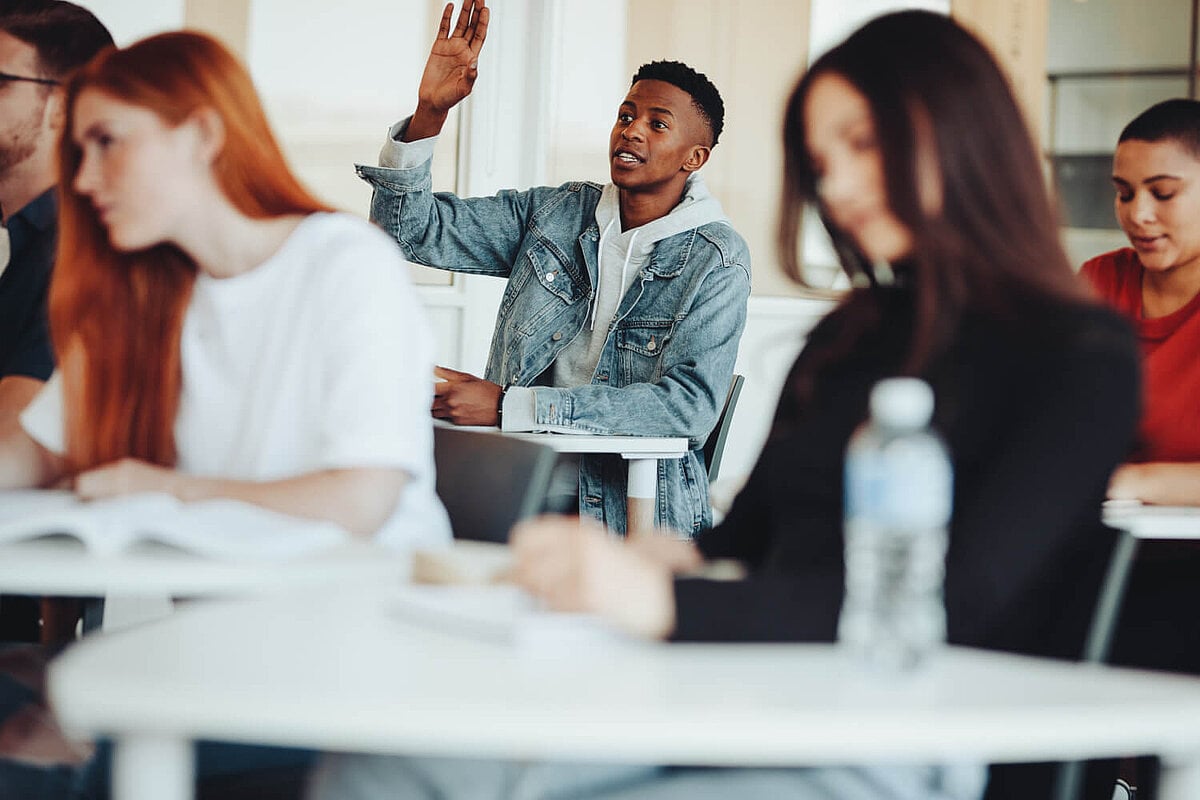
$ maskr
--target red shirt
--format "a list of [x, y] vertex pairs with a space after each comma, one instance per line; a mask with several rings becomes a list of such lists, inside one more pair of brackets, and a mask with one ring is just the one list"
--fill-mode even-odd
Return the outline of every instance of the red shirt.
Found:
[[1080, 270], [1106, 302], [1131, 321], [1137, 335], [1143, 359], [1143, 414], [1139, 428], [1139, 446], [1133, 461], [1200, 461], [1200, 312], [1200, 293], [1178, 310], [1164, 317], [1143, 319], [1141, 290], [1143, 270], [1134, 250], [1126, 248], [1098, 256], [1085, 263]]

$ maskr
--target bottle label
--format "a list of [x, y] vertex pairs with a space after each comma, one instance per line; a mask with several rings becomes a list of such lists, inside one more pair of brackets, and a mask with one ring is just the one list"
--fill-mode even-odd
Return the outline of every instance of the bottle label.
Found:
[[947, 458], [938, 441], [930, 437], [901, 437], [888, 442], [878, 449], [851, 449], [846, 460], [846, 518], [868, 519], [886, 527], [923, 528], [946, 526], [950, 520], [952, 501], [952, 472]]

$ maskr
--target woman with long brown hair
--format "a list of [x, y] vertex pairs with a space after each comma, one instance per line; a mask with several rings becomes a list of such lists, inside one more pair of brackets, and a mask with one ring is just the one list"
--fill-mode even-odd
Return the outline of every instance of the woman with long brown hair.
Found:
[[73, 76], [66, 86], [67, 121], [60, 148], [60, 237], [49, 314], [60, 370], [22, 416], [23, 429], [0, 444], [0, 487], [44, 486], [68, 477], [83, 498], [102, 498], [134, 492], [167, 492], [185, 501], [219, 497], [241, 500], [287, 514], [333, 521], [353, 533], [400, 544], [448, 539], [448, 524], [432, 489], [431, 343], [402, 258], [388, 239], [364, 221], [331, 211], [302, 188], [285, 163], [246, 70], [220, 43], [199, 33], [179, 32], [150, 37], [126, 48], [107, 50]]
[[[945, 574], [946, 635], [951, 643], [1032, 654], [1077, 657], [1115, 536], [1099, 519], [1107, 478], [1131, 439], [1137, 408], [1137, 353], [1128, 328], [1079, 286], [1061, 248], [1036, 149], [1004, 76], [984, 45], [949, 18], [926, 12], [903, 12], [874, 19], [815, 62], [793, 91], [785, 113], [781, 253], [796, 276], [797, 217], [804, 203], [820, 210], [856, 288], [813, 330], [785, 385], [770, 439], [723, 523], [687, 542], [668, 536], [621, 541], [562, 518], [533, 522], [514, 532], [515, 580], [551, 608], [594, 613], [638, 637], [690, 641], [833, 641], [844, 591], [843, 467], [847, 441], [867, 415], [868, 395], [876, 381], [895, 376], [920, 376], [936, 397], [934, 423], [949, 445], [956, 479]], [[937, 767], [773, 769], [610, 768], [434, 759], [386, 759], [331, 757], [316, 781], [320, 798], [432, 797], [448, 787], [471, 797], [546, 796], [593, 799], [740, 797], [801, 800], [977, 800], [982, 793], [983, 769]], [[749, 572], [743, 580], [715, 581], [685, 574], [712, 558], [739, 558]], [[1048, 795], [1049, 785], [1022, 782], [1012, 797], [1031, 798]], [[1012, 788], [995, 781], [996, 798]]]

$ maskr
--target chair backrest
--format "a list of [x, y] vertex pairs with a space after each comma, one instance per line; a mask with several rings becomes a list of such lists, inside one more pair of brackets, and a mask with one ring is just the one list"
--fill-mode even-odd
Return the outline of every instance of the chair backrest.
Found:
[[716, 425], [705, 442], [703, 450], [709, 483], [717, 479], [724, 449], [734, 412], [744, 381], [744, 375], [734, 374], [723, 406]]
[[557, 454], [551, 448], [532, 442], [507, 437], [499, 433], [460, 429], [436, 424], [434, 428], [434, 457], [436, 469], [436, 491], [448, 513], [455, 539], [507, 543], [510, 528], [518, 521], [541, 511]]

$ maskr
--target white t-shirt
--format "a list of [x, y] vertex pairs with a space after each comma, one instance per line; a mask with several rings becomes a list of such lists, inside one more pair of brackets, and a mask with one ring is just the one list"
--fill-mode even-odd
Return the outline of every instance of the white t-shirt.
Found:
[[[432, 342], [425, 316], [409, 281], [407, 264], [392, 241], [372, 225], [347, 213], [315, 213], [305, 218], [273, 256], [247, 273], [221, 279], [199, 274], [185, 317], [181, 338], [182, 392], [174, 430], [180, 471], [195, 475], [247, 480], [273, 480], [331, 468], [380, 467], [401, 468], [410, 476], [394, 514], [377, 533], [378, 540], [398, 546], [441, 544], [450, 539], [448, 518], [435, 494], [430, 409], [432, 398]], [[21, 417], [25, 430], [44, 447], [59, 454], [65, 449], [63, 395], [57, 372]]]

